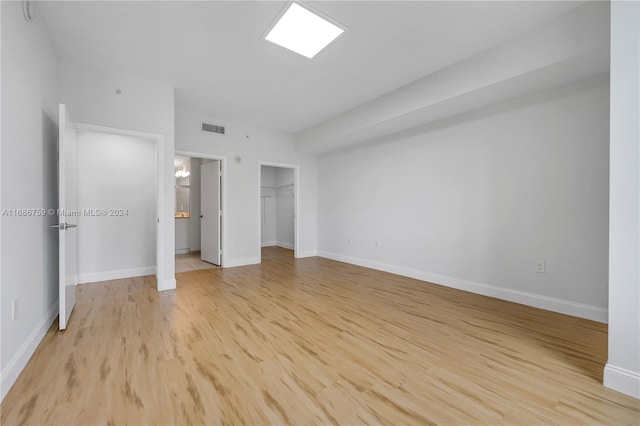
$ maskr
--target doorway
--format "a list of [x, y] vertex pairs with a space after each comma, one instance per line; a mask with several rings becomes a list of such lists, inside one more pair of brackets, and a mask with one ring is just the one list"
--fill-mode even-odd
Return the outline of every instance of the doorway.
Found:
[[176, 272], [186, 272], [195, 270], [208, 269], [223, 265], [223, 231], [224, 227], [223, 216], [224, 205], [223, 200], [223, 185], [224, 159], [200, 157], [186, 153], [177, 153], [174, 157], [175, 179], [175, 262]]
[[156, 190], [157, 186], [156, 143], [152, 138], [119, 134], [103, 131], [76, 129], [77, 149], [77, 174], [76, 195], [79, 214], [77, 220], [77, 280], [78, 284], [156, 274], [157, 243], [156, 238]]
[[[155, 154], [156, 168], [156, 178], [155, 215], [153, 222], [157, 223], [155, 231], [155, 269], [155, 275], [157, 279], [157, 290], [160, 291], [175, 288], [175, 279], [171, 270], [171, 275], [167, 275], [167, 269], [164, 265], [167, 252], [165, 242], [166, 228], [168, 225], [160, 221], [160, 219], [165, 208], [165, 192], [164, 182], [165, 175], [163, 149], [164, 143], [164, 136], [155, 134], [115, 128], [83, 123], [74, 123], [74, 128], [78, 131], [84, 131], [110, 135], [115, 136], [121, 136], [144, 139], [153, 142]], [[126, 276], [131, 270], [119, 270], [112, 274], [93, 278], [104, 279], [118, 279]], [[151, 273], [151, 267], [146, 271]]]
[[261, 251], [267, 248], [276, 247], [280, 250], [286, 250], [290, 252], [292, 257], [296, 257], [297, 249], [297, 188], [298, 166], [269, 163], [260, 163], [260, 241]]

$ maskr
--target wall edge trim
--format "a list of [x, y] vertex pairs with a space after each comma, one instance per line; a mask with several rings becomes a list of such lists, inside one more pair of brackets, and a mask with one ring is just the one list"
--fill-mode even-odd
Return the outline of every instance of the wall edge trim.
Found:
[[77, 284], [84, 284], [112, 280], [137, 277], [151, 275], [156, 275], [156, 266], [148, 266], [146, 267], [141, 267], [107, 271], [90, 273], [77, 274]]
[[249, 258], [241, 258], [229, 259], [225, 262], [224, 267], [225, 268], [244, 266], [257, 264], [261, 263], [261, 258], [259, 257], [251, 257]]
[[338, 261], [404, 276], [435, 284], [470, 292], [477, 294], [551, 311], [604, 323], [608, 322], [608, 309], [532, 293], [525, 292], [467, 280], [414, 269], [396, 265], [383, 263], [360, 258], [351, 257], [336, 253], [319, 250], [318, 256]]
[[609, 388], [633, 397], [640, 400], [640, 373], [623, 368], [607, 363], [604, 369], [604, 374], [603, 383], [605, 387]]
[[37, 325], [5, 367], [0, 373], [0, 393], [1, 391], [0, 402], [4, 398], [16, 381], [24, 369], [49, 329], [58, 315], [59, 309], [59, 302], [57, 299], [49, 308], [47, 314]]
[[279, 247], [291, 250], [294, 250], [294, 244], [280, 241], [276, 241], [276, 246]]

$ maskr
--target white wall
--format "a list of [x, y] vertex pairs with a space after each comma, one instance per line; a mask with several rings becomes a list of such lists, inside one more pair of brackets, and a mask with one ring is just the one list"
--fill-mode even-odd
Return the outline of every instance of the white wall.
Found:
[[156, 203], [156, 147], [153, 141], [134, 137], [78, 130], [78, 209], [126, 209], [128, 214], [121, 216], [91, 216], [81, 215], [78, 219], [78, 282], [83, 283], [120, 278], [155, 274], [156, 256]]
[[[223, 254], [226, 266], [255, 263], [259, 262], [260, 258], [261, 235], [259, 229], [260, 214], [259, 161], [264, 161], [300, 165], [300, 178], [299, 257], [315, 255], [316, 246], [316, 169], [317, 161], [316, 157], [295, 152], [292, 135], [272, 130], [257, 128], [182, 110], [176, 110], [176, 151], [225, 156], [227, 160], [226, 188], [227, 214], [227, 237], [223, 244]], [[227, 135], [211, 134], [199, 131], [202, 120], [214, 124], [226, 125]], [[236, 157], [240, 157], [241, 161], [236, 163]]]
[[293, 169], [287, 168], [276, 168], [276, 185], [278, 188], [276, 195], [276, 240], [278, 246], [290, 249], [294, 249], [294, 220], [295, 208], [294, 187], [288, 186], [284, 186], [294, 183], [294, 173]]
[[614, 1], [611, 5], [612, 9], [611, 24], [611, 82], [610, 174], [609, 271], [609, 335], [608, 360], [604, 375], [604, 385], [640, 399], [640, 148], [640, 3]]
[[[159, 256], [157, 275], [159, 277], [158, 286], [160, 290], [175, 288], [174, 233], [174, 155], [174, 99], [173, 88], [165, 85], [81, 67], [62, 60], [59, 64], [59, 77], [60, 101], [66, 104], [73, 118], [77, 122], [160, 135], [164, 139], [158, 152], [159, 160], [164, 166], [156, 171], [163, 174], [160, 180], [163, 189], [160, 204], [159, 240], [162, 250]], [[116, 94], [115, 89], [122, 89], [122, 94]]]
[[[449, 119], [393, 137], [373, 147], [321, 156], [318, 163], [319, 251], [324, 256], [411, 276], [433, 282], [606, 322], [607, 294], [608, 156], [608, 76], [601, 76]], [[546, 262], [546, 274], [535, 273], [535, 263], [538, 259]]]
[[277, 222], [276, 199], [276, 189], [277, 184], [276, 177], [276, 168], [268, 166], [261, 166], [261, 187], [269, 187], [261, 190], [262, 201], [261, 208], [262, 221], [261, 224], [261, 242], [262, 246], [276, 246], [276, 226]]
[[[58, 102], [57, 79], [57, 58], [42, 20], [37, 17], [29, 24], [23, 19], [21, 2], [0, 2], [1, 14], [1, 104], [2, 138], [1, 177], [1, 209], [42, 209], [57, 208], [56, 178], [57, 174], [56, 157]], [[2, 215], [0, 307], [0, 321], [1, 347], [0, 356], [1, 374], [0, 390], [2, 399], [22, 370], [58, 313], [57, 260], [57, 232], [49, 230], [49, 225], [58, 222], [55, 216], [12, 217]], [[18, 299], [17, 319], [12, 321], [12, 299]]]

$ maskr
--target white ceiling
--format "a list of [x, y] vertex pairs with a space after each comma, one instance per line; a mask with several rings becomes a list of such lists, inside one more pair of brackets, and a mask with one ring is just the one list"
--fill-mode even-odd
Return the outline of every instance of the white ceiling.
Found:
[[110, 2], [78, 1], [74, 2], [45, 2], [38, 5], [61, 58], [77, 64], [169, 84], [175, 88], [175, 107], [260, 126], [291, 132], [298, 132], [521, 33], [584, 3], [563, 1], [506, 2], [364, 1], [336, 2], [315, 1], [310, 4], [347, 27], [348, 31], [311, 60], [263, 40], [262, 35], [287, 2], [238, 2]]

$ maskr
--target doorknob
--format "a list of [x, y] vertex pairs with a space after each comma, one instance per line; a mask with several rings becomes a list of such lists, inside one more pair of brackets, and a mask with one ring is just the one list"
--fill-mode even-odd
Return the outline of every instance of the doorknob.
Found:
[[61, 230], [65, 230], [69, 228], [76, 228], [77, 226], [77, 224], [69, 224], [62, 222], [62, 223], [51, 225], [50, 224], [50, 228], [55, 229]]

